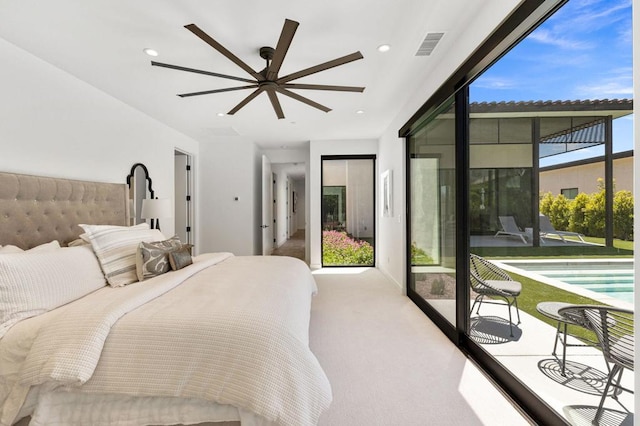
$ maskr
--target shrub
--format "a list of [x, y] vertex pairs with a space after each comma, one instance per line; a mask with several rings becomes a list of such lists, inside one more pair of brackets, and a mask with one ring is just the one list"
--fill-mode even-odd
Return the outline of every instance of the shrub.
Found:
[[429, 265], [434, 264], [434, 260], [430, 255], [426, 253], [426, 251], [418, 247], [416, 243], [412, 241], [411, 248], [411, 265]]
[[584, 220], [586, 229], [584, 234], [596, 237], [605, 237], [605, 224], [606, 220], [605, 215], [605, 190], [601, 189], [599, 192], [591, 194], [588, 198], [585, 208], [585, 215]]
[[539, 212], [544, 215], [550, 218], [551, 222], [553, 222], [551, 211], [552, 206], [555, 198], [551, 192], [545, 192], [540, 198]]
[[[567, 230], [595, 237], [605, 237], [605, 189], [603, 179], [598, 179], [598, 192], [590, 194], [580, 193], [573, 200], [569, 201], [561, 194], [554, 197], [550, 192], [540, 195], [540, 213], [548, 216], [553, 226], [559, 230]], [[633, 223], [634, 219], [633, 210], [634, 203], [633, 196], [629, 190], [614, 192], [613, 209], [613, 217], [614, 237], [623, 240], [633, 240]]]
[[624, 240], [633, 240], [633, 227], [634, 217], [633, 213], [634, 207], [634, 201], [632, 193], [626, 190], [622, 190], [615, 193], [613, 206], [614, 212], [614, 235], [618, 238]]
[[577, 233], [587, 234], [587, 228], [585, 218], [586, 207], [589, 200], [589, 196], [584, 193], [579, 193], [572, 201], [570, 204], [569, 221], [569, 230], [573, 232], [579, 232]]
[[348, 236], [346, 232], [332, 231], [323, 231], [323, 265], [373, 265], [374, 261], [374, 255], [373, 248], [367, 241], [356, 240]]
[[436, 295], [444, 295], [445, 293], [445, 283], [443, 279], [441, 278], [437, 278], [432, 282], [431, 289], [431, 294]]
[[565, 230], [569, 229], [570, 209], [570, 202], [564, 195], [560, 194], [554, 198], [551, 204], [549, 213], [549, 217], [552, 224], [555, 228], [561, 230]]

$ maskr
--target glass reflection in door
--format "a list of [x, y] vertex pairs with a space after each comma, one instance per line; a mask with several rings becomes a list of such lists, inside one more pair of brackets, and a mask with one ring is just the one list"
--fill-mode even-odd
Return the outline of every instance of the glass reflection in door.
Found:
[[456, 302], [456, 259], [455, 164], [455, 130], [451, 104], [444, 112], [437, 115], [417, 130], [413, 131], [409, 139], [409, 202], [410, 206], [409, 241], [410, 263], [409, 288], [441, 314], [450, 324], [455, 324]]

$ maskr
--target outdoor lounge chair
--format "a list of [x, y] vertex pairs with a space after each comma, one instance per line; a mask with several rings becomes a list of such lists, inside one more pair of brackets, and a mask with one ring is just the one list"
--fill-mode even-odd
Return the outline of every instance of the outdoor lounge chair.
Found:
[[547, 237], [550, 235], [557, 235], [564, 242], [568, 241], [563, 237], [567, 236], [571, 236], [578, 237], [580, 241], [585, 242], [584, 238], [583, 240], [584, 235], [576, 232], [564, 231], [559, 231], [554, 228], [547, 216], [541, 214], [539, 217], [540, 231], [541, 237]]
[[[505, 300], [509, 311], [509, 318], [510, 334], [513, 338], [513, 325], [511, 311], [511, 306], [515, 305], [519, 325], [520, 323], [520, 317], [517, 302], [517, 298], [520, 294], [522, 289], [521, 283], [515, 281], [504, 271], [492, 263], [477, 255], [470, 254], [470, 278], [471, 288], [477, 295], [471, 308], [471, 313], [478, 302], [478, 308], [476, 312], [479, 316], [479, 310], [483, 301], [485, 296], [492, 298], [498, 297]], [[496, 301], [485, 301], [485, 303], [502, 304]]]
[[526, 241], [527, 234], [521, 230], [517, 225], [513, 216], [499, 216], [499, 219], [502, 229], [493, 236], [496, 237], [500, 235], [515, 236], [519, 237], [523, 243], [527, 244], [527, 239]]
[[[620, 390], [633, 391], [622, 387], [620, 383], [624, 369], [634, 370], [634, 311], [606, 306], [582, 305], [574, 305], [559, 309], [559, 314], [577, 321], [588, 321], [590, 329], [594, 331], [608, 366], [612, 365], [608, 375], [608, 379], [601, 398], [599, 406], [594, 417], [593, 424], [598, 425], [603, 412], [603, 407], [606, 397], [610, 396], [616, 400]], [[613, 386], [613, 391], [609, 394], [609, 389]]]

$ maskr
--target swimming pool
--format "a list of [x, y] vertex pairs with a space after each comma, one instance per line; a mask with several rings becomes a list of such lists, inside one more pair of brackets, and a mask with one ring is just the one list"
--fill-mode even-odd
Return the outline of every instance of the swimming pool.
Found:
[[634, 279], [633, 260], [629, 259], [593, 260], [551, 260], [537, 261], [530, 260], [500, 262], [525, 271], [534, 273], [553, 280], [557, 280], [567, 284], [608, 296], [630, 303], [634, 302]]

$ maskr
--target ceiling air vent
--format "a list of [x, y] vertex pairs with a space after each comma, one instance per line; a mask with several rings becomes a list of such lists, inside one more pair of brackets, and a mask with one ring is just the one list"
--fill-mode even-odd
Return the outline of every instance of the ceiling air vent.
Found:
[[428, 33], [417, 51], [415, 56], [429, 56], [433, 51], [440, 40], [445, 33], [437, 32], [439, 33]]

